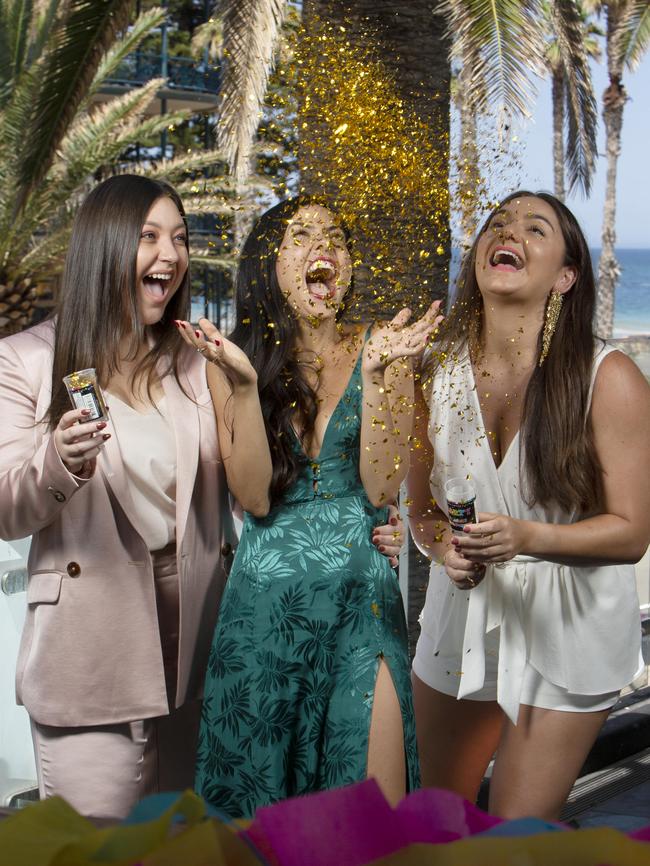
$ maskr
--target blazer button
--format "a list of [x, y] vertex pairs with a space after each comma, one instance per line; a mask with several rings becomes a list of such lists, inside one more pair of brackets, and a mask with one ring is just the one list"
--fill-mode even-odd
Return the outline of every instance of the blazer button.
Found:
[[76, 577], [80, 574], [81, 570], [80, 566], [77, 562], [71, 561], [73, 562], [69, 562], [66, 569], [69, 576], [72, 577]]
[[46, 489], [52, 494], [56, 501], [61, 503], [66, 501], [66, 497], [64, 493], [50, 486]]
[[222, 556], [226, 557], [230, 556], [233, 550], [232, 546], [229, 542], [225, 542], [222, 546], [221, 548], [221, 552]]

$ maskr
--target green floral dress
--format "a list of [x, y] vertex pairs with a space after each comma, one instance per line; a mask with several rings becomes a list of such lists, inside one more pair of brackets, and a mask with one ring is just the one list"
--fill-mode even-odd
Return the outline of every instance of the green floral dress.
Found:
[[[371, 543], [372, 528], [387, 521], [387, 509], [371, 506], [358, 475], [362, 389], [359, 359], [346, 389], [329, 422], [318, 459], [304, 461], [304, 470], [281, 504], [260, 520], [246, 513], [241, 539], [223, 598], [208, 665], [197, 761], [196, 790], [210, 803], [233, 817], [251, 817], [258, 807], [289, 797], [361, 781], [366, 775], [368, 740], [375, 683], [380, 660], [387, 660], [402, 710], [408, 790], [413, 790], [419, 782], [406, 627], [397, 579], [389, 564]], [[302, 455], [297, 437], [295, 448]]]

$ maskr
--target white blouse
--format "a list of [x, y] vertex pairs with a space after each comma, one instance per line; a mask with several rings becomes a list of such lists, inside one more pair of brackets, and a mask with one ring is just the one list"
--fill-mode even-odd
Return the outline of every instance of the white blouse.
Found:
[[[420, 626], [441, 650], [458, 652], [458, 642], [462, 638], [462, 667], [458, 697], [467, 697], [483, 687], [485, 672], [485, 633], [500, 627], [497, 700], [510, 719], [516, 724], [525, 664], [530, 663], [545, 679], [575, 694], [600, 694], [618, 690], [631, 681], [639, 670], [641, 631], [634, 567], [630, 565], [587, 567], [561, 565], [521, 555], [505, 563], [487, 567], [485, 579], [469, 593], [456, 591], [442, 566], [433, 562]], [[428, 434], [434, 448], [435, 460], [430, 480], [432, 494], [442, 511], [447, 511], [444, 487], [447, 478], [469, 475], [477, 492], [476, 509], [534, 521], [569, 524], [579, 518], [556, 507], [528, 506], [520, 492], [518, 433], [497, 468], [483, 424], [478, 395], [468, 353], [454, 362], [449, 360], [435, 372], [429, 397], [430, 415]], [[596, 348], [591, 389], [600, 363], [613, 348]], [[459, 637], [455, 626], [459, 619], [464, 625], [464, 635]]]
[[149, 412], [139, 412], [110, 392], [108, 397], [110, 425], [118, 441], [130, 491], [138, 518], [137, 528], [150, 551], [160, 550], [175, 540], [176, 520], [176, 482], [177, 468], [175, 435], [167, 413], [166, 398], [162, 398]]

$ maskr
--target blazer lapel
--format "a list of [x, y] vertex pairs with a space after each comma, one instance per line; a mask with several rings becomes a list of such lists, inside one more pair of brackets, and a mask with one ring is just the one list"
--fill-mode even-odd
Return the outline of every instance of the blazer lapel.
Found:
[[110, 489], [132, 526], [138, 531], [138, 515], [131, 494], [123, 462], [122, 450], [115, 427], [110, 424], [110, 395], [107, 395], [109, 407], [109, 425], [108, 429], [112, 437], [105, 442], [103, 452], [97, 457], [97, 467], [101, 472], [107, 485]]
[[198, 460], [200, 432], [198, 405], [191, 401], [196, 399], [197, 393], [186, 372], [185, 365], [181, 362], [179, 378], [191, 400], [180, 389], [172, 373], [162, 377], [163, 388], [167, 401], [168, 415], [175, 433], [177, 460], [176, 515], [176, 543], [179, 550], [186, 526], [195, 482]]

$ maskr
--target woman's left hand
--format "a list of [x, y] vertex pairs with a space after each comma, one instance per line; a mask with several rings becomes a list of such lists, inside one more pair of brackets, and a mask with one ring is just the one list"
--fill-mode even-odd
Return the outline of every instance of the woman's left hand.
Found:
[[200, 330], [195, 329], [189, 322], [178, 320], [176, 324], [180, 334], [186, 343], [202, 354], [205, 360], [221, 368], [234, 387], [256, 386], [257, 380], [257, 374], [246, 354], [236, 345], [224, 337], [219, 331], [209, 320], [203, 318], [199, 320]]
[[372, 536], [372, 542], [381, 554], [388, 557], [391, 567], [396, 568], [398, 564], [398, 559], [404, 540], [404, 525], [399, 513], [399, 511], [395, 505], [388, 505], [388, 523], [374, 528]]
[[462, 536], [453, 536], [451, 542], [469, 561], [480, 563], [495, 563], [508, 561], [526, 550], [529, 538], [529, 522], [504, 515], [489, 513], [478, 513], [479, 523], [465, 525]]
[[416, 356], [422, 353], [429, 338], [443, 319], [438, 313], [441, 301], [435, 301], [421, 318], [411, 325], [406, 326], [412, 312], [407, 308], [402, 309], [389, 323], [375, 330], [367, 341], [363, 351], [362, 370], [368, 373], [374, 373], [385, 369], [390, 363], [399, 358]]

